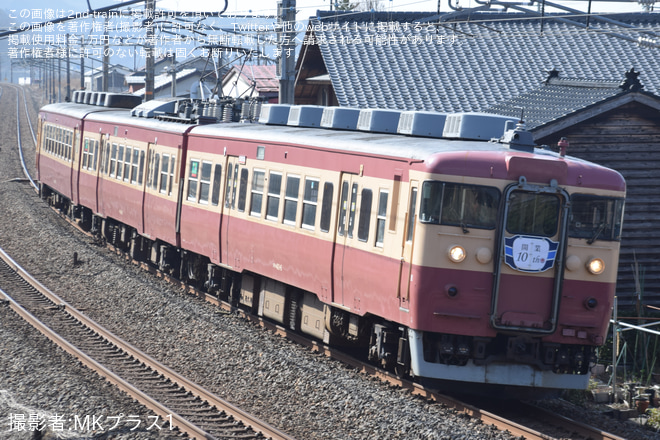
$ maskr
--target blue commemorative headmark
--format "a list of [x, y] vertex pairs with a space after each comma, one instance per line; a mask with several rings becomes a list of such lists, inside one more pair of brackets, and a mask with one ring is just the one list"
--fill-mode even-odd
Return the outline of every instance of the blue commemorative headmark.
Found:
[[515, 270], [526, 272], [543, 272], [553, 267], [555, 261], [559, 243], [544, 237], [540, 237], [520, 235], [516, 235], [511, 237], [505, 237], [505, 263]]

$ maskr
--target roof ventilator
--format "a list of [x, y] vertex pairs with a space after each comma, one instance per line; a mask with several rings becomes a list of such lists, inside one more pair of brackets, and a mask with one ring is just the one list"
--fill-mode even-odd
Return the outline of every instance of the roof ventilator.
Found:
[[502, 137], [507, 128], [506, 125], [508, 121], [513, 124], [517, 123], [516, 118], [486, 113], [464, 112], [463, 113], [449, 114], [446, 119], [443, 132], [443, 137], [453, 139], [478, 140], [490, 141], [493, 137], [498, 139]]
[[396, 110], [374, 109], [362, 109], [360, 113], [357, 126], [357, 130], [379, 133], [396, 133], [401, 112]]
[[312, 105], [300, 105], [296, 106], [291, 106], [288, 117], [287, 125], [291, 126], [308, 127], [320, 127], [324, 107]]
[[285, 104], [266, 104], [262, 105], [259, 119], [259, 123], [271, 125], [287, 125], [291, 105]]
[[93, 92], [82, 90], [77, 90], [72, 93], [71, 102], [79, 104], [85, 104], [105, 107], [131, 109], [141, 104], [142, 98], [136, 95], [123, 93]]
[[443, 136], [443, 132], [447, 115], [446, 113], [431, 112], [425, 111], [405, 111], [401, 113], [397, 131], [398, 133], [407, 135], [440, 138]]
[[326, 128], [352, 130], [356, 130], [359, 116], [360, 114], [360, 109], [340, 107], [326, 107], [323, 112], [320, 126]]

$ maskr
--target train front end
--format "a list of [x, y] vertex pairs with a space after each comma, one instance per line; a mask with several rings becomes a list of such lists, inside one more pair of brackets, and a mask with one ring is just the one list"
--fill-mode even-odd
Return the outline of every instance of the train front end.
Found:
[[625, 191], [625, 182], [618, 172], [548, 151], [496, 148], [492, 150], [464, 151], [444, 155], [428, 163], [428, 174], [419, 176], [419, 219], [415, 233], [410, 291], [411, 323], [408, 335], [412, 373], [423, 378], [537, 388], [584, 389], [588, 386], [590, 364], [596, 360], [596, 348], [606, 340], [615, 290]]

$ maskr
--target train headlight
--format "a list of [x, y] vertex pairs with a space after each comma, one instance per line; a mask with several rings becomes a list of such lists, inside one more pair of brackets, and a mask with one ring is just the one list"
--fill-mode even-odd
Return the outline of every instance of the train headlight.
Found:
[[601, 274], [604, 270], [605, 269], [605, 265], [603, 260], [599, 258], [592, 258], [587, 264], [587, 269], [593, 274], [597, 275]]
[[465, 249], [461, 246], [457, 245], [453, 245], [455, 246], [450, 247], [448, 254], [449, 257], [451, 261], [458, 263], [462, 262], [465, 258], [466, 257], [466, 253]]

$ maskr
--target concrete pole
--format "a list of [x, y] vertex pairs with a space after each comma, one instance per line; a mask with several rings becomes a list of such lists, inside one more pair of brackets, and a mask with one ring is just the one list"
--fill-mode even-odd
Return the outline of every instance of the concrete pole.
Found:
[[280, 49], [279, 74], [280, 74], [279, 89], [279, 103], [284, 104], [294, 104], [295, 68], [295, 36], [296, 0], [282, 0], [278, 5], [280, 31], [278, 44]]
[[145, 88], [145, 93], [144, 100], [149, 101], [154, 99], [154, 51], [153, 42], [154, 32], [153, 23], [155, 8], [155, 0], [145, 0], [145, 10], [146, 18], [144, 22], [146, 29], [146, 65]]

